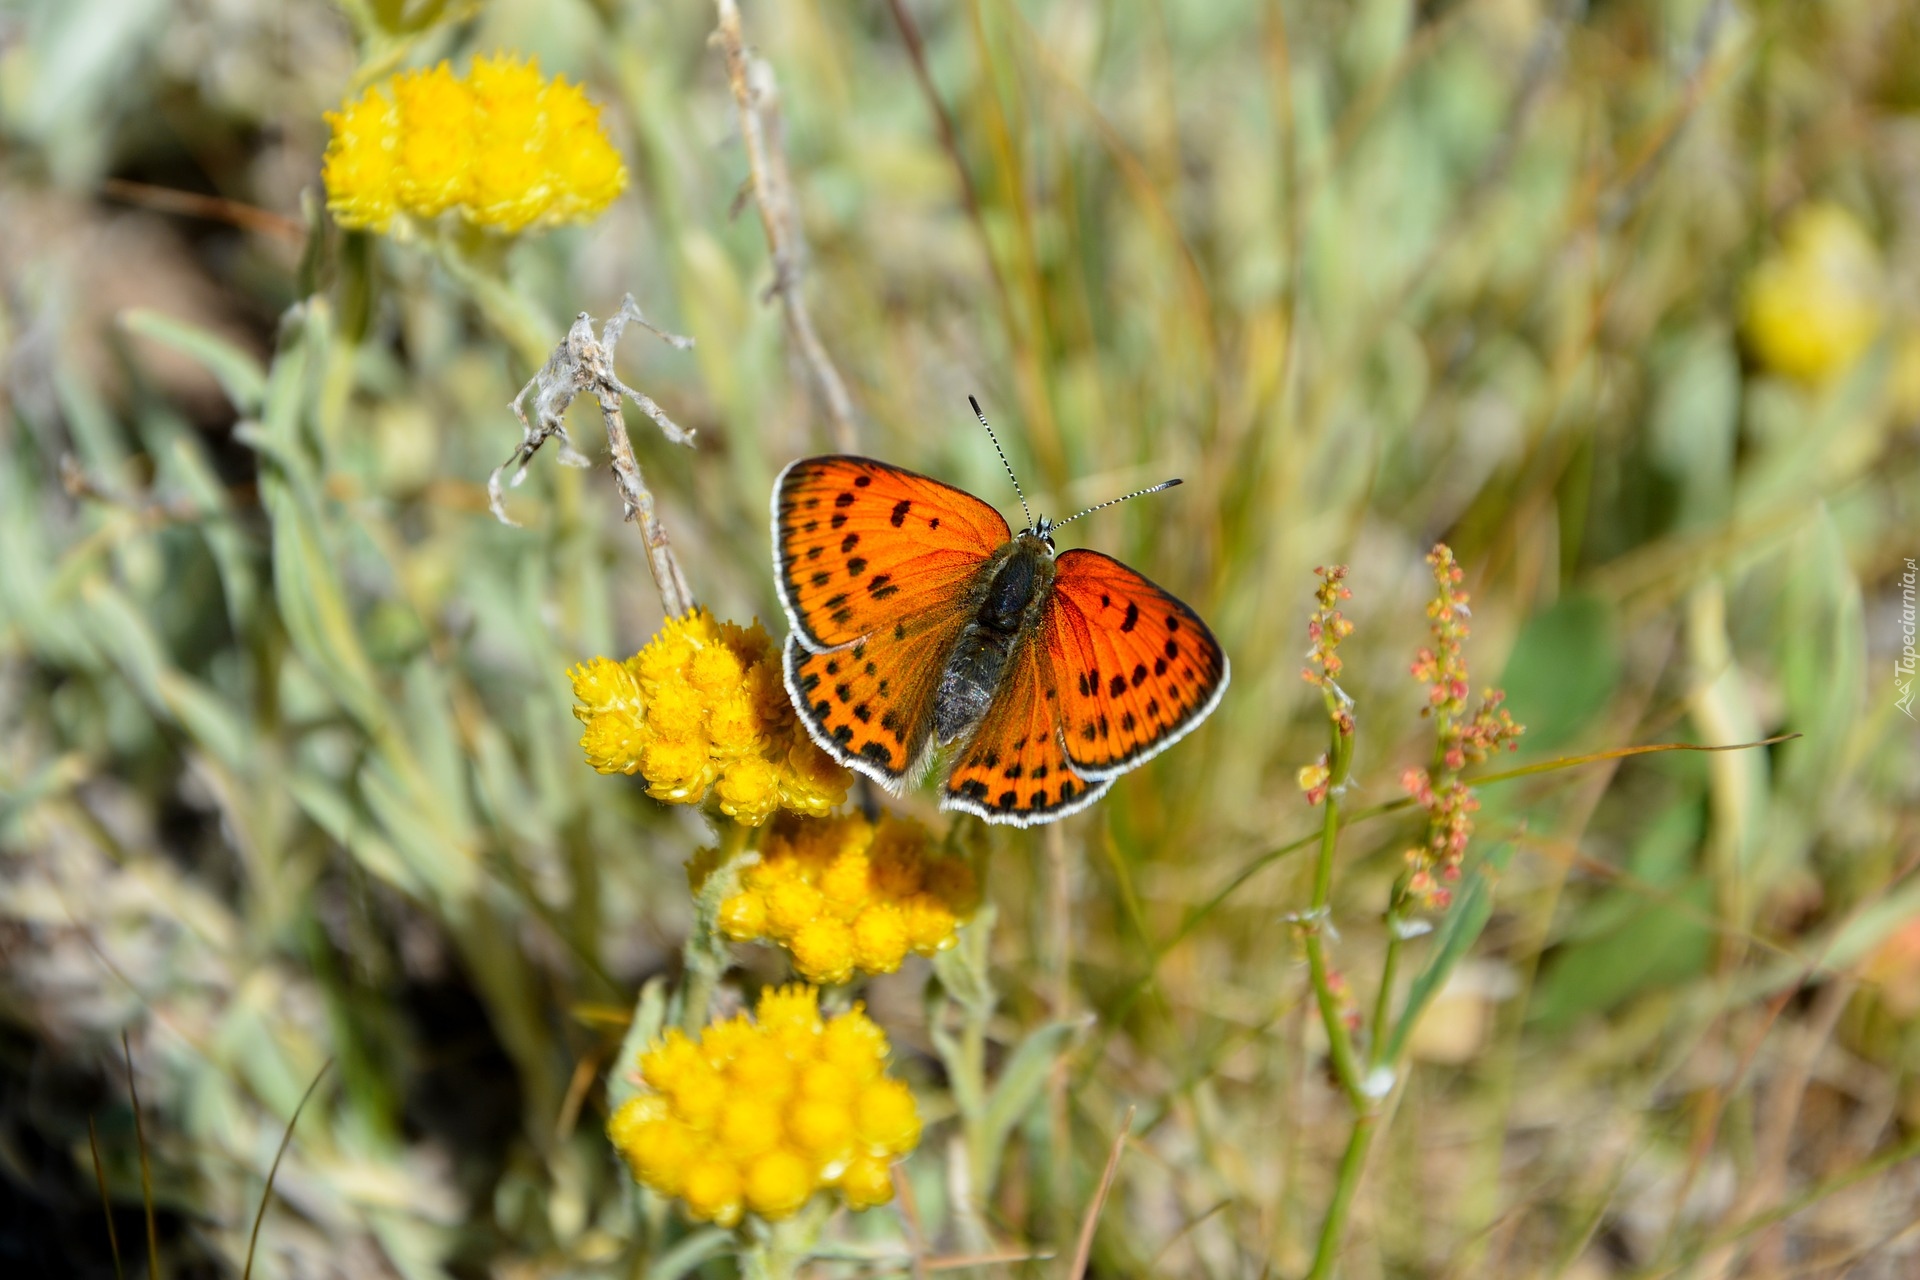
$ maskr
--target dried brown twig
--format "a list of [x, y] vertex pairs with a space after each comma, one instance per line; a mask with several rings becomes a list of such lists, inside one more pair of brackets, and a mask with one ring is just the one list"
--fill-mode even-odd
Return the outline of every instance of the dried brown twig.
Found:
[[[590, 462], [574, 448], [563, 421], [568, 406], [582, 393], [591, 394], [599, 405], [608, 436], [612, 470], [623, 499], [625, 519], [639, 522], [652, 574], [669, 617], [684, 614], [693, 607], [693, 596], [674, 556], [637, 462], [622, 414], [622, 398], [632, 399], [672, 443], [692, 445], [694, 433], [679, 426], [648, 396], [622, 383], [614, 369], [614, 352], [628, 322], [636, 323], [677, 349], [691, 348], [693, 339], [662, 331], [647, 321], [629, 294], [618, 313], [606, 321], [597, 340], [589, 313], [580, 312], [560, 345], [510, 404], [523, 429], [523, 439], [512, 455], [488, 477], [489, 505], [497, 520], [515, 525], [504, 509], [503, 474], [513, 468], [510, 486], [519, 486], [534, 455], [550, 438], [560, 439], [560, 460], [564, 465], [587, 466]], [[533, 393], [533, 422], [522, 404]]]
[[731, 89], [737, 105], [749, 164], [749, 185], [767, 240], [775, 276], [766, 296], [778, 296], [794, 345], [814, 376], [832, 425], [835, 447], [846, 453], [857, 450], [857, 434], [853, 406], [843, 380], [819, 338], [800, 287], [805, 249], [782, 150], [776, 88], [770, 65], [746, 52], [737, 0], [716, 0], [719, 22], [714, 38], [725, 56]]

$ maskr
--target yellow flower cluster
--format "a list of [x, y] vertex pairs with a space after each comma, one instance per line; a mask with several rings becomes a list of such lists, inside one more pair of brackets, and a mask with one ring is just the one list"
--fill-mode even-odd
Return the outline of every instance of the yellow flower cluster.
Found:
[[537, 222], [554, 223], [588, 220], [603, 210], [626, 185], [627, 173], [601, 126], [598, 110], [579, 86], [542, 78], [536, 61], [498, 56], [476, 58], [467, 78], [456, 77], [447, 64], [397, 75], [325, 117], [333, 131], [322, 166], [329, 208], [343, 226], [384, 231], [399, 213], [430, 220], [452, 209], [479, 225], [514, 234]]
[[864, 1209], [888, 1202], [892, 1194], [890, 1164], [917, 1146], [922, 1124], [908, 1086], [883, 1074], [889, 1048], [885, 1035], [859, 1008], [823, 1021], [816, 988], [791, 986], [763, 992], [755, 1021], [743, 1014], [709, 1026], [696, 1041], [673, 1029], [641, 1056], [638, 1069], [648, 1089], [620, 1106], [609, 1120], [608, 1133], [638, 1181], [666, 1196], [682, 1199], [691, 1217], [731, 1227], [748, 1211], [771, 1221], [792, 1216], [819, 1189], [834, 1188], [851, 1208]]
[[844, 799], [852, 776], [817, 747], [799, 723], [782, 682], [778, 651], [764, 629], [717, 622], [702, 608], [669, 621], [646, 647], [624, 663], [598, 656], [570, 672], [577, 703], [573, 712], [585, 725], [581, 743], [589, 764], [602, 773], [639, 773], [647, 779], [649, 794], [663, 801], [696, 805], [712, 788], [720, 811], [746, 825], [760, 825], [780, 807], [801, 814], [824, 815]]
[[1864, 229], [1847, 211], [1835, 205], [1813, 204], [1798, 211], [1783, 228], [1781, 248], [1760, 263], [1748, 281], [1744, 303], [1744, 329], [1751, 352], [1766, 368], [1811, 383], [1821, 383], [1846, 372], [1881, 332], [1884, 319], [1880, 281], [1882, 270], [1876, 248]]
[[909, 951], [928, 955], [953, 945], [957, 924], [977, 906], [977, 888], [971, 868], [963, 859], [931, 850], [928, 832], [918, 824], [888, 815], [875, 825], [858, 814], [826, 820], [781, 820], [763, 838], [759, 860], [740, 871], [740, 890], [720, 904], [720, 930], [735, 941], [770, 940], [789, 949], [796, 971], [811, 982], [826, 984], [847, 982], [855, 972], [884, 973], [896, 971]]

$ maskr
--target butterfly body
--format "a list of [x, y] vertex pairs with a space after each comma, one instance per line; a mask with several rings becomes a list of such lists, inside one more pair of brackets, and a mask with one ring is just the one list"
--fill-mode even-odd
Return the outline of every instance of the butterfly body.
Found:
[[934, 703], [935, 738], [939, 745], [948, 745], [979, 724], [989, 708], [1022, 636], [1032, 634], [1037, 617], [1047, 602], [1054, 578], [1053, 547], [1044, 538], [1027, 531], [1016, 537], [978, 572], [980, 606], [959, 636], [944, 663]]
[[815, 741], [842, 763], [897, 791], [924, 769], [937, 747], [954, 747], [941, 805], [1018, 826], [1050, 821], [1093, 803], [1117, 777], [1185, 735], [1216, 706], [1228, 682], [1228, 660], [1204, 623], [1186, 605], [1112, 558], [1082, 548], [1056, 553], [1046, 520], [1015, 535], [995, 509], [955, 487], [869, 458], [837, 456], [797, 460], [782, 472], [773, 489], [772, 518], [776, 582], [792, 627], [784, 653], [788, 694]]

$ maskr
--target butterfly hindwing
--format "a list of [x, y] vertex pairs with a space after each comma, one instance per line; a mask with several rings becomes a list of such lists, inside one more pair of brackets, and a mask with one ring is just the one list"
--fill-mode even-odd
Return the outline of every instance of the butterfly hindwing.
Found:
[[863, 639], [904, 638], [909, 632], [938, 625], [961, 606], [974, 573], [1011, 535], [1005, 520], [991, 506], [958, 489], [924, 476], [861, 457], [831, 456], [798, 460], [784, 469], [773, 490], [772, 516], [776, 577], [782, 603], [803, 646], [816, 653]]
[[1042, 642], [1033, 636], [1018, 646], [1008, 662], [999, 688], [979, 726], [957, 749], [943, 791], [942, 808], [966, 810], [990, 821], [1024, 826], [1047, 822], [1084, 808], [1100, 797], [1112, 783], [1084, 776], [1067, 760], [1055, 714], [1061, 694]]
[[844, 765], [859, 770], [897, 792], [911, 776], [927, 750], [932, 724], [932, 708], [943, 658], [963, 620], [956, 614], [944, 627], [924, 627], [896, 640], [891, 631], [824, 653], [808, 652], [796, 633], [789, 635], [784, 653], [787, 689], [794, 705], [818, 743]]
[[1125, 565], [1099, 552], [1074, 548], [1057, 557], [1057, 572], [1042, 626], [1049, 660], [1058, 678], [1059, 717], [1067, 759], [1086, 777], [1110, 779], [1151, 757], [1193, 728], [1218, 704], [1230, 677], [1227, 658], [1205, 623], [1183, 603]]

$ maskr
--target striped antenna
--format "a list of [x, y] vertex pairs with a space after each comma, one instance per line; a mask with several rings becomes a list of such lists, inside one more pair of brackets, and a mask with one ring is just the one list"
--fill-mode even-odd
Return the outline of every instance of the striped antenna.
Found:
[[1034, 522], [1018, 481], [995, 435], [975, 397], [969, 395], [968, 400], [979, 422], [987, 432], [1019, 497], [1029, 530], [1034, 527]]
[[1072, 521], [1107, 507], [1135, 498], [1159, 492], [1183, 484], [1183, 479], [1173, 478], [1152, 486], [1101, 503], [1059, 521], [1050, 522], [1049, 529], [1056, 529]]

